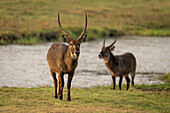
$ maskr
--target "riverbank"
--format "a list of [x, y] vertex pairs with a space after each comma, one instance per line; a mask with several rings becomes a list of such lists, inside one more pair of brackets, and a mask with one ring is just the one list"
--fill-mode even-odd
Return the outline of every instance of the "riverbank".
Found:
[[[44, 43], [46, 44], [34, 45], [6, 45], [0, 46], [0, 87], [6, 86], [9, 87], [36, 87], [49, 86], [53, 86], [53, 80], [51, 76], [46, 58], [47, 52], [50, 47], [53, 43]], [[170, 38], [163, 38], [141, 37], [122, 37], [117, 39], [115, 46], [115, 50], [113, 52], [114, 55], [118, 55], [122, 54], [126, 52], [132, 52], [136, 58], [137, 62], [137, 72], [135, 78], [135, 84], [160, 84], [165, 83], [159, 79], [164, 73], [170, 73], [170, 62], [166, 62], [170, 60], [170, 49], [169, 51], [170, 45]], [[108, 86], [112, 84], [112, 79], [109, 71], [106, 67], [103, 60], [99, 59], [98, 56], [102, 46], [103, 40], [100, 40], [83, 43], [80, 50], [81, 51], [79, 59], [78, 65], [75, 72], [72, 83], [72, 87], [79, 88], [89, 88], [99, 86]], [[107, 38], [106, 45], [108, 45], [116, 39]], [[64, 75], [66, 84], [68, 75]], [[116, 83], [118, 83], [119, 78], [116, 78]], [[123, 79], [123, 83], [125, 83], [125, 79]]]
[[170, 27], [169, 23], [170, 19], [170, 3], [168, 0], [160, 1], [151, 0], [147, 1], [139, 0], [137, 1], [131, 0], [127, 2], [126, 0], [116, 1], [93, 1], [89, 0], [83, 1], [72, 0], [66, 1], [67, 0], [57, 1], [53, 0], [49, 1], [41, 0], [31, 1], [27, 0], [23, 1], [14, 0], [11, 2], [10, 0], [1, 1], [0, 16], [0, 44], [32, 44], [48, 42], [48, 41], [61, 40], [60, 38], [62, 34], [58, 28], [57, 19], [57, 13], [60, 12], [61, 23], [63, 27], [73, 38], [77, 38], [81, 34], [84, 24], [84, 14], [87, 13], [88, 15], [88, 19], [87, 40], [94, 40], [99, 38], [125, 35], [127, 36], [131, 35], [146, 36], [159, 36], [163, 37], [170, 36]]

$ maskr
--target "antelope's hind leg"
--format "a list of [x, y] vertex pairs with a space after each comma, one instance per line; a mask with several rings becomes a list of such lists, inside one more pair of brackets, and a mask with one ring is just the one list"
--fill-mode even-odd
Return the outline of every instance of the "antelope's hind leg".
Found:
[[55, 98], [58, 98], [57, 93], [57, 82], [56, 73], [54, 72], [50, 69], [50, 71], [54, 81], [55, 93]]
[[131, 72], [131, 81], [132, 79], [131, 84], [133, 88], [134, 86], [134, 81], [135, 75], [135, 71]]
[[128, 74], [124, 76], [126, 80], [127, 85], [126, 86], [126, 90], [130, 89], [129, 88], [130, 80], [128, 76]]

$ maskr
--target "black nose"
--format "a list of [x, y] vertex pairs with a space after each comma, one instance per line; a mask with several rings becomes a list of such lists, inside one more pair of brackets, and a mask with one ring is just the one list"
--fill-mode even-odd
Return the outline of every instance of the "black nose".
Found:
[[102, 58], [102, 55], [100, 54], [97, 56], [100, 58]]
[[74, 53], [78, 56], [80, 53], [81, 52], [77, 51]]

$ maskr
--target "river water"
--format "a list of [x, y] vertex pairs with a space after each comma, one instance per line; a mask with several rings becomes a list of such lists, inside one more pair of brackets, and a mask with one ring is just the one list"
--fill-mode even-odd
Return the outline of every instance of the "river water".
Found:
[[[32, 87], [49, 86], [53, 86], [53, 80], [50, 74], [46, 57], [47, 52], [50, 47], [53, 43], [45, 43], [47, 44], [33, 45], [6, 45], [0, 46], [0, 87], [6, 86], [9, 87]], [[158, 84], [165, 83], [157, 79], [164, 73], [170, 73], [170, 37], [163, 38], [143, 37], [138, 37], [134, 36], [132, 37], [122, 37], [118, 39], [115, 45], [115, 51], [113, 51], [113, 54], [118, 55], [127, 52], [132, 52], [135, 56], [137, 60], [137, 73], [135, 77], [135, 84]], [[98, 54], [100, 51], [102, 46], [103, 40], [98, 40], [96, 41], [88, 42], [81, 44], [81, 51], [79, 59], [78, 67], [76, 68], [76, 72], [73, 78], [72, 87], [83, 88], [88, 88], [92, 87], [105, 85], [106, 86], [112, 84], [111, 76], [109, 72], [104, 63], [104, 61], [98, 58]], [[106, 45], [111, 44], [114, 40], [114, 38], [107, 38]], [[67, 81], [67, 75], [65, 75], [65, 86]], [[119, 78], [116, 78], [118, 84]], [[123, 79], [123, 83], [125, 83], [125, 79]]]

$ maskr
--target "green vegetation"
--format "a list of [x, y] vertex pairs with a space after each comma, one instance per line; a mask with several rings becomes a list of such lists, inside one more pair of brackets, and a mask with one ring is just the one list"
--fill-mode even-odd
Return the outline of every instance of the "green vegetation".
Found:
[[154, 85], [156, 84], [151, 85], [147, 85], [143, 84], [144, 85], [139, 85], [135, 88], [138, 89], [139, 89], [143, 91], [169, 91], [170, 89], [170, 83], [165, 83], [167, 84]]
[[57, 20], [57, 16], [58, 12], [60, 13], [61, 23], [65, 30], [74, 38], [78, 36], [81, 32], [83, 28], [84, 24], [84, 14], [87, 13], [88, 15], [88, 40], [93, 40], [105, 36], [136, 35], [159, 36], [170, 36], [170, 4], [169, 0], [121, 0], [85, 0], [87, 1], [79, 0], [37, 0], [33, 1], [27, 0], [0, 0], [0, 44], [9, 44], [13, 43], [22, 44], [29, 44], [46, 41], [59, 40], [58, 36], [61, 37], [61, 33], [58, 27]]
[[170, 73], [166, 73], [168, 74], [164, 74], [163, 77], [162, 75], [160, 79], [168, 83], [170, 83]]
[[[107, 87], [101, 86], [103, 87], [99, 87], [87, 89], [82, 89], [72, 88], [71, 94], [72, 98], [72, 99], [71, 103], [66, 100], [67, 92], [66, 88], [64, 88], [64, 100], [62, 101], [53, 97], [54, 92], [54, 88], [49, 87], [31, 88], [10, 88], [6, 87], [0, 88], [0, 112], [103, 112], [136, 112], [141, 112], [145, 113], [148, 112], [152, 113], [159, 112], [170, 112], [169, 106], [170, 100], [170, 90], [149, 90], [143, 91], [138, 89], [140, 86], [140, 89], [145, 88], [146, 88], [146, 86], [140, 85], [136, 86], [136, 88], [131, 88], [130, 86], [130, 90], [126, 91], [125, 89], [125, 85], [123, 85], [123, 90], [119, 91], [117, 86], [117, 90], [111, 90], [111, 86]], [[169, 84], [163, 84], [162, 86], [170, 88]], [[155, 85], [154, 87], [160, 87], [159, 85]], [[147, 85], [148, 88], [151, 85]]]

